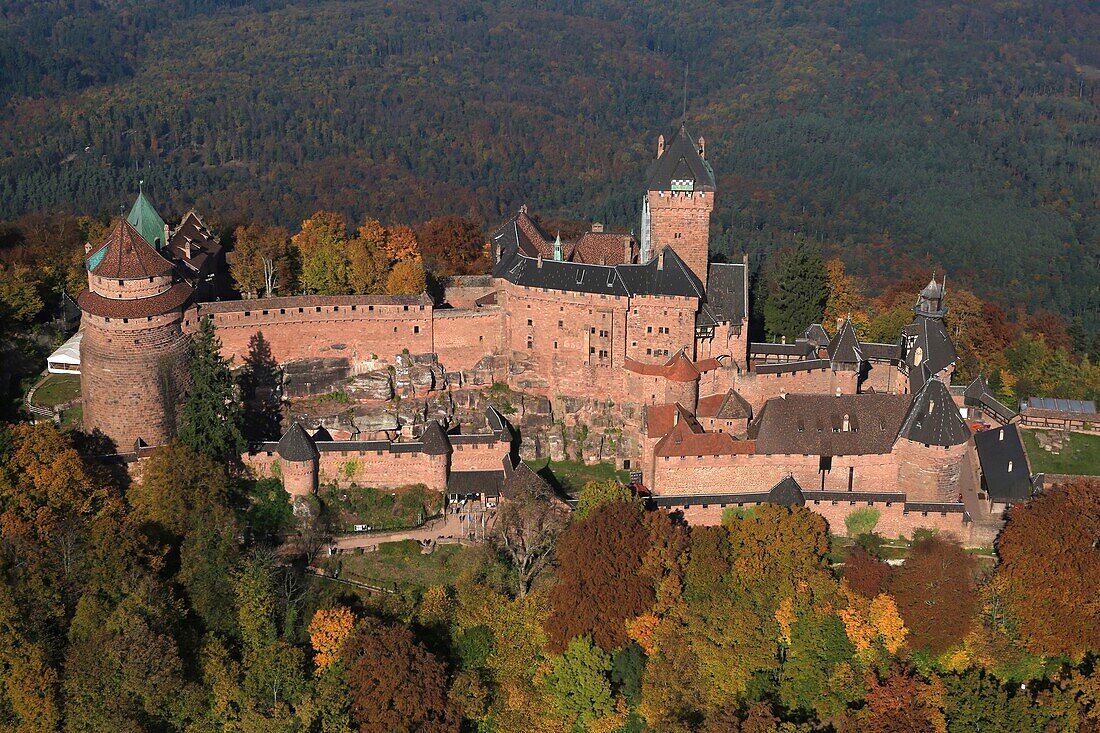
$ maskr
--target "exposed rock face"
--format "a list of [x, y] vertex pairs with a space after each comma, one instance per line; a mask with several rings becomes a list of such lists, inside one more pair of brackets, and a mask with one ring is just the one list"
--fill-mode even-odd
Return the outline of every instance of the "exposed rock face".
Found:
[[395, 361], [394, 380], [397, 393], [404, 395], [416, 395], [445, 388], [447, 384], [444, 371], [434, 353], [420, 354], [413, 354], [403, 353], [396, 356]]
[[348, 395], [354, 399], [380, 400], [384, 401], [392, 399], [394, 395], [393, 380], [389, 370], [378, 370], [360, 374], [350, 379], [346, 388]]
[[287, 397], [304, 397], [332, 392], [344, 387], [350, 375], [351, 369], [349, 359], [342, 358], [323, 358], [307, 359], [289, 363], [284, 366], [285, 380], [284, 391]]

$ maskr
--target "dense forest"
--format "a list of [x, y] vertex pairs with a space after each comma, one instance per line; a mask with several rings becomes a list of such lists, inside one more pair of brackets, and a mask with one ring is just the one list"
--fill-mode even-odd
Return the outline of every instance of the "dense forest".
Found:
[[[687, 527], [662, 510], [648, 512], [617, 482], [587, 484], [574, 515], [547, 500], [545, 484], [527, 480], [502, 507], [489, 542], [463, 550], [462, 563], [443, 581], [368, 592], [333, 578], [344, 558], [321, 561], [328, 510], [314, 497], [291, 504], [278, 481], [250, 481], [224, 459], [244, 441], [242, 415], [216, 389], [188, 407], [180, 444], [156, 448], [134, 481], [120, 468], [92, 460], [96, 445], [51, 425], [0, 427], [0, 727], [29, 733], [65, 731], [400, 733], [690, 733], [1095, 733], [1100, 730], [1100, 612], [1094, 600], [1100, 592], [1098, 484], [1080, 479], [1014, 508], [996, 546], [999, 563], [928, 532], [915, 532], [910, 544], [875, 534], [877, 511], [861, 508], [845, 522], [859, 543], [842, 548], [832, 543], [824, 519], [807, 508], [770, 505], [728, 512], [721, 527]], [[201, 359], [197, 381], [232, 385], [216, 358]], [[205, 333], [196, 350], [211, 357], [213, 336]], [[904, 566], [883, 561], [906, 546]]]
[[605, 223], [624, 229], [636, 226], [643, 174], [658, 134], [671, 132], [680, 118], [686, 65], [688, 128], [705, 136], [720, 188], [711, 245], [717, 254], [763, 256], [800, 239], [813, 239], [876, 290], [909, 268], [948, 270], [953, 281], [1007, 307], [1046, 308], [1093, 334], [1100, 328], [1097, 198], [1100, 78], [1097, 14], [1085, 3], [1062, 0], [1028, 4], [834, 0], [826, 2], [587, 2], [320, 2], [212, 0], [22, 2], [0, 8], [0, 93], [0, 216], [10, 218], [30, 212], [117, 213], [143, 177], [165, 213], [179, 214], [193, 205], [227, 229], [257, 220], [292, 227], [319, 209], [413, 225], [447, 213], [480, 221], [485, 231], [524, 202], [548, 216]]

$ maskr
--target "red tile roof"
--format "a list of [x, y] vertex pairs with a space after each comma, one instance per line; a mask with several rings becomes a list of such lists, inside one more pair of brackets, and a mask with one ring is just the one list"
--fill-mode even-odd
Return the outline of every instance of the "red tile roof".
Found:
[[[633, 260], [633, 237], [629, 234], [622, 234], [598, 232], [586, 232], [572, 246], [571, 260], [588, 264], [607, 265], [613, 265], [629, 263]], [[623, 256], [629, 251], [631, 255], [629, 259]]]
[[109, 318], [141, 318], [165, 314], [183, 305], [191, 296], [193, 288], [186, 283], [177, 283], [167, 290], [155, 296], [136, 299], [120, 299], [106, 298], [87, 289], [77, 297], [77, 303], [82, 310], [93, 315]]
[[642, 363], [628, 357], [624, 361], [624, 367], [632, 372], [648, 376], [661, 376], [672, 381], [685, 382], [695, 381], [700, 376], [700, 369], [688, 359], [682, 348], [663, 365]]
[[172, 270], [173, 264], [157, 252], [126, 219], [121, 219], [102, 246], [96, 252], [106, 249], [100, 261], [92, 270], [92, 274], [109, 279], [137, 279], [165, 275]]

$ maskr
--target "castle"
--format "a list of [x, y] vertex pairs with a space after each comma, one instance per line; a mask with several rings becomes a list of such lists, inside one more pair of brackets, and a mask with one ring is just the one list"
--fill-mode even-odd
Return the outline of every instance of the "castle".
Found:
[[[717, 523], [725, 509], [768, 501], [804, 504], [825, 515], [837, 532], [854, 508], [874, 506], [886, 534], [910, 533], [915, 527], [935, 527], [968, 540], [984, 539], [996, 527], [995, 497], [983, 483], [982, 460], [961, 409], [977, 411], [1003, 425], [1014, 415], [974, 384], [965, 392], [949, 387], [957, 356], [943, 321], [947, 306], [946, 286], [934, 278], [916, 298], [913, 321], [889, 344], [861, 342], [850, 322], [841, 321], [830, 335], [822, 324], [811, 324], [795, 343], [748, 342], [748, 264], [708, 261], [710, 217], [717, 189], [703, 138], [692, 138], [682, 126], [668, 143], [661, 136], [646, 180], [639, 235], [605, 232], [599, 224], [573, 241], [550, 236], [523, 207], [491, 235], [492, 276], [460, 279], [447, 288], [443, 303], [421, 296], [308, 296], [212, 301], [209, 288], [216, 276], [221, 247], [193, 212], [170, 231], [142, 193], [131, 212], [87, 258], [89, 288], [78, 300], [84, 314], [82, 374], [86, 429], [102, 431], [123, 451], [172, 438], [180, 396], [187, 391], [188, 336], [205, 317], [213, 320], [227, 356], [241, 363], [252, 335], [262, 332], [278, 362], [289, 365], [311, 359], [339, 359], [358, 375], [416, 356], [431, 366], [421, 394], [503, 382], [515, 391], [547, 397], [565, 422], [575, 421], [568, 408], [578, 400], [596, 401], [614, 409], [631, 452], [618, 458], [652, 503], [682, 512], [690, 522]], [[300, 426], [243, 458], [261, 472], [278, 463], [290, 491], [309, 492], [321, 480], [354, 480], [386, 485], [423, 475], [426, 484], [455, 496], [488, 495], [512, 466], [513, 437], [495, 412], [481, 436], [456, 433], [429, 419], [412, 434], [333, 441], [326, 431], [310, 436]], [[470, 445], [488, 446], [475, 458], [458, 455]]]

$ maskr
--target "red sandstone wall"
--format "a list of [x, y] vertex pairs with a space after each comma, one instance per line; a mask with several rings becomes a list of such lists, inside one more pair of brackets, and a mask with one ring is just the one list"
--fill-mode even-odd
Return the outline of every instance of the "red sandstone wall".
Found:
[[321, 483], [333, 482], [339, 485], [355, 484], [377, 488], [396, 488], [412, 484], [423, 483], [431, 490], [442, 491], [446, 488], [446, 457], [426, 455], [422, 453], [393, 453], [386, 451], [346, 451], [326, 451], [321, 454], [319, 476]]
[[642, 296], [631, 298], [626, 324], [626, 356], [643, 363], [663, 364], [680, 349], [686, 347], [689, 358], [695, 358], [695, 315], [698, 309], [698, 299]]
[[[953, 537], [965, 544], [973, 544], [972, 524], [965, 523], [961, 513], [919, 512], [904, 512], [904, 503], [894, 502], [888, 506], [885, 502], [857, 501], [853, 504], [849, 502], [809, 501], [806, 507], [824, 516], [832, 533], [842, 535], [846, 534], [845, 519], [853, 510], [872, 506], [881, 513], [875, 532], [890, 538], [902, 536], [910, 538], [916, 529], [931, 529]], [[669, 510], [682, 512], [686, 520], [693, 525], [719, 525], [725, 507], [717, 504], [708, 506], [674, 507]]]
[[472, 369], [485, 355], [501, 353], [504, 345], [504, 333], [505, 313], [498, 307], [470, 310], [436, 310], [433, 314], [434, 350], [446, 371], [462, 371]]
[[[289, 299], [258, 299], [241, 302], [239, 311], [213, 312], [214, 322], [223, 345], [222, 353], [239, 366], [247, 354], [249, 340], [257, 332], [262, 332], [278, 362], [285, 363], [311, 358], [347, 358], [353, 365], [370, 360], [372, 356], [389, 357], [406, 349], [414, 353], [432, 352], [432, 305], [395, 305], [367, 304], [371, 296], [364, 296], [362, 305], [286, 306]], [[194, 331], [197, 327], [196, 310], [192, 308], [185, 317], [184, 330]], [[211, 311], [199, 306], [197, 313], [204, 314]]]
[[290, 462], [280, 459], [280, 465], [284, 488], [292, 496], [307, 496], [316, 492], [317, 486], [317, 470], [313, 462]]
[[822, 369], [781, 374], [761, 374], [753, 372], [741, 375], [736, 381], [736, 389], [752, 406], [755, 416], [767, 400], [779, 396], [784, 392], [791, 394], [835, 394], [838, 386], [843, 394], [856, 394], [858, 374], [854, 372], [834, 372], [829, 367]]
[[654, 461], [653, 478], [649, 488], [657, 494], [737, 493], [766, 491], [788, 475], [792, 475], [805, 490], [847, 491], [850, 468], [853, 491], [884, 492], [898, 491], [898, 462], [894, 454], [881, 454], [833, 457], [831, 470], [822, 475], [819, 456], [757, 454], [757, 455], [658, 457]]
[[705, 285], [707, 277], [710, 214], [714, 204], [714, 194], [702, 192], [651, 192], [648, 196], [650, 210], [653, 251], [655, 255], [665, 246], [671, 246]]
[[509, 451], [509, 446], [505, 443], [467, 444], [458, 443], [453, 446], [453, 452], [451, 456], [451, 471], [501, 470], [503, 458]]
[[898, 490], [908, 493], [910, 501], [937, 502], [953, 502], [962, 492], [962, 464], [964, 455], [973, 448], [973, 441], [949, 448], [937, 446], [925, 446], [900, 437], [894, 447], [894, 453], [898, 461]]
[[176, 434], [178, 407], [191, 383], [189, 367], [190, 339], [181, 331], [178, 313], [154, 318], [149, 321], [132, 319], [128, 324], [114, 318], [109, 324], [103, 319], [86, 315], [83, 341], [81, 345], [81, 382], [84, 428], [87, 432], [100, 431], [112, 439], [120, 451], [130, 452], [139, 438], [153, 446], [169, 442]]

